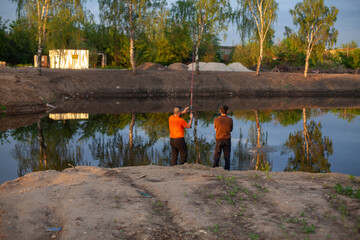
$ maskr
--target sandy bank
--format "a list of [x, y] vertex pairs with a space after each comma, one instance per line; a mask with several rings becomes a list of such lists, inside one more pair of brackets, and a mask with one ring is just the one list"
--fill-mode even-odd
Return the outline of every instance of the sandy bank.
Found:
[[[209, 169], [200, 165], [186, 165], [173, 167], [152, 166], [105, 169], [94, 167], [77, 167], [78, 171], [67, 169], [62, 172], [50, 171], [30, 173], [21, 178], [0, 185], [0, 239], [96, 239], [249, 239], [256, 236], [260, 239], [338, 239], [356, 239], [360, 237], [359, 228], [360, 204], [359, 200], [336, 192], [334, 187], [336, 183], [358, 189], [360, 185], [360, 179], [341, 174], [316, 174], [297, 172], [290, 173], [249, 171], [243, 172], [227, 172], [221, 169]], [[51, 227], [63, 228], [59, 231], [45, 231]]]
[[[58, 104], [62, 99], [123, 98], [145, 98], [152, 99], [164, 97], [181, 98], [190, 96], [190, 89], [191, 73], [184, 71], [139, 71], [137, 76], [132, 76], [131, 71], [111, 70], [57, 70], [45, 69], [40, 77], [34, 69], [8, 69], [0, 71], [0, 105], [5, 107], [0, 108], [0, 113], [42, 112], [46, 110], [46, 103]], [[305, 79], [301, 73], [262, 73], [260, 77], [256, 77], [254, 73], [244, 72], [204, 72], [195, 76], [194, 85], [194, 97], [268, 97], [360, 97], [360, 75], [342, 74], [315, 74]]]

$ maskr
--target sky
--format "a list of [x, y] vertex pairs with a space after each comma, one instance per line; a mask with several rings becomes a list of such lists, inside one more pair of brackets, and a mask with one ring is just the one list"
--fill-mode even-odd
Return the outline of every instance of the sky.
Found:
[[[350, 42], [352, 40], [356, 40], [360, 46], [360, 0], [324, 0], [326, 7], [335, 6], [339, 11], [335, 27], [339, 31], [338, 40], [336, 46], [340, 47], [343, 44]], [[277, 21], [274, 26], [275, 30], [275, 43], [283, 38], [284, 28], [285, 26], [289, 26], [290, 28], [295, 29], [289, 10], [294, 8], [294, 6], [301, 0], [277, 0], [279, 6], [278, 17]], [[16, 16], [16, 6], [9, 0], [0, 0], [0, 15], [4, 21], [4, 19], [15, 20]], [[221, 45], [229, 46], [240, 43], [240, 39], [235, 27], [236, 26], [229, 26], [226, 40], [222, 39]], [[90, 10], [94, 15], [97, 20], [99, 13], [98, 1], [96, 0], [87, 0], [86, 8]], [[230, 0], [233, 8], [237, 6], [237, 0]], [[169, 5], [176, 1], [174, 0], [167, 1]], [[222, 38], [224, 34], [220, 34], [221, 39]]]

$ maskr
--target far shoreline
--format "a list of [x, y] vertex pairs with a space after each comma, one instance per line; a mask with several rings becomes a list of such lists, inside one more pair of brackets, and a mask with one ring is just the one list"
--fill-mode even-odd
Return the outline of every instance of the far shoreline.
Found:
[[[138, 71], [137, 75], [133, 76], [130, 70], [106, 70], [102, 69], [76, 70], [42, 69], [42, 75], [38, 75], [36, 69], [0, 69], [0, 83], [2, 87], [0, 91], [0, 114], [25, 114], [46, 112], [51, 105], [57, 107], [65, 101], [107, 99], [138, 99], [149, 100], [167, 98], [186, 99], [190, 97], [191, 72], [185, 71], [162, 70], [154, 71]], [[262, 72], [259, 77], [252, 72], [202, 72], [198, 75], [194, 75], [194, 98], [230, 98], [234, 97], [245, 98], [329, 98], [339, 98], [358, 99], [360, 95], [360, 75], [350, 74], [311, 74], [306, 78], [300, 73], [290, 73]]]

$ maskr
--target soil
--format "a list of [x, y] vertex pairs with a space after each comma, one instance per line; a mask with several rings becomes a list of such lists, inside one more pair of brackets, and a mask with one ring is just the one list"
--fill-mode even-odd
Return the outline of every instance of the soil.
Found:
[[[360, 202], [358, 198], [353, 198], [335, 191], [335, 186], [338, 182], [342, 187], [351, 186], [355, 189], [360, 188], [360, 178], [336, 173], [318, 174], [295, 172], [227, 171], [220, 168], [210, 169], [204, 166], [195, 164], [170, 167], [152, 166], [130, 167], [111, 169], [81, 166], [59, 172], [52, 170], [41, 172], [33, 172], [15, 180], [6, 182], [0, 186], [0, 239], [164, 239], [350, 239], [360, 239]], [[50, 228], [61, 228], [61, 231], [50, 231]]]
[[[87, 99], [132, 99], [136, 98], [156, 101], [160, 98], [190, 98], [191, 72], [166, 70], [150, 70], [138, 71], [137, 75], [133, 76], [130, 70], [102, 70], [98, 69], [80, 70], [65, 70], [43, 69], [42, 75], [38, 75], [36, 69], [0, 69], [0, 114], [18, 114], [43, 113], [50, 108], [48, 104], [59, 106], [66, 100]], [[356, 98], [360, 96], [360, 75], [352, 74], [310, 74], [309, 78], [304, 78], [302, 73], [289, 73], [263, 72], [258, 78], [253, 72], [204, 72], [194, 76], [194, 98], [222, 98], [239, 97], [243, 98], [256, 97], [287, 97], [291, 98], [298, 97], [345, 97]]]

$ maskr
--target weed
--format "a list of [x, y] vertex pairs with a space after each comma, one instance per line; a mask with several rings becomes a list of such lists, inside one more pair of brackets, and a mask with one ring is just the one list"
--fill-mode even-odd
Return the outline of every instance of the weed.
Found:
[[259, 177], [258, 174], [255, 173], [255, 174], [249, 176], [250, 181], [252, 179], [257, 179]]
[[159, 202], [157, 202], [157, 206], [161, 208], [162, 206], [163, 208], [163, 203]]
[[286, 230], [286, 226], [281, 224], [279, 224], [279, 226], [284, 232]]
[[331, 239], [331, 235], [329, 234], [327, 234], [326, 237], [326, 239]]
[[215, 178], [218, 180], [223, 180], [225, 178], [221, 175], [219, 175]]
[[287, 221], [290, 223], [298, 223], [301, 221], [299, 219], [295, 217], [296, 218], [292, 218]]
[[229, 185], [227, 186], [231, 186], [234, 182], [235, 184], [236, 180], [234, 176], [230, 176], [232, 177], [225, 178], [225, 182]]
[[243, 186], [242, 191], [244, 191], [247, 195], [249, 192], [249, 190], [244, 187]]
[[312, 224], [310, 227], [307, 226], [303, 228], [303, 231], [308, 234], [314, 234], [315, 232], [315, 230], [316, 226]]
[[217, 224], [215, 224], [213, 228], [213, 230], [215, 233], [219, 232], [219, 228], [221, 227]]
[[259, 235], [255, 233], [250, 233], [249, 235], [250, 239], [255, 240], [259, 239]]
[[257, 200], [258, 196], [255, 192], [253, 195], [252, 195], [255, 201]]
[[2, 105], [0, 105], [0, 110], [6, 111], [4, 110], [6, 110], [6, 106]]
[[214, 195], [212, 194], [208, 194], [207, 197], [211, 199], [215, 198], [214, 197]]
[[349, 196], [352, 198], [356, 198], [360, 199], [360, 188], [358, 189], [353, 189], [352, 186], [348, 186], [344, 188], [340, 183], [336, 183], [338, 184], [335, 184], [334, 188], [337, 193]]
[[342, 203], [339, 207], [339, 211], [343, 214], [341, 215], [348, 215], [349, 213], [345, 205], [343, 204]]
[[300, 214], [300, 217], [304, 217], [305, 215], [304, 211], [303, 213], [302, 211]]
[[218, 203], [220, 206], [221, 202], [221, 199], [218, 199], [217, 201], [217, 205]]
[[184, 196], [187, 197], [189, 195], [185, 192], [184, 191]]
[[355, 177], [353, 175], [349, 175], [349, 180], [355, 180]]

